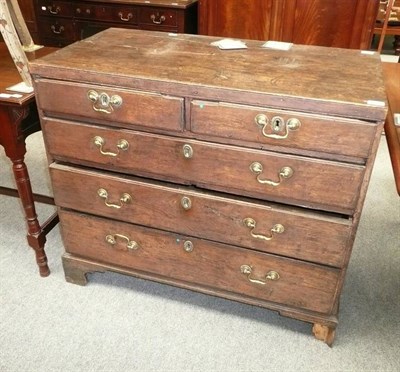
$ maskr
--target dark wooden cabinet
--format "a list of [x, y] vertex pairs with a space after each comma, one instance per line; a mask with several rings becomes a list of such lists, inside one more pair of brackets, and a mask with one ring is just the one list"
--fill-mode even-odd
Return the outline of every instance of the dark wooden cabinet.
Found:
[[240, 0], [199, 0], [199, 34], [250, 39], [286, 41], [293, 42], [297, 44], [305, 44], [360, 49], [369, 49], [379, 4], [379, 0]]
[[62, 47], [85, 38], [105, 29], [112, 27], [163, 31], [177, 33], [197, 33], [197, 0], [178, 0], [173, 2], [165, 0], [87, 0], [68, 1], [47, 0], [34, 0], [40, 40], [43, 45]]

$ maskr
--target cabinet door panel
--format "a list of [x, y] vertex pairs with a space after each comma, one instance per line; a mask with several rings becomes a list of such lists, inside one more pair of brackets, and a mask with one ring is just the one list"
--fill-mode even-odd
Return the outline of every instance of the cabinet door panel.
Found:
[[378, 1], [374, 0], [370, 1], [366, 0], [303, 0], [287, 1], [276, 2], [275, 6], [281, 9], [276, 13], [280, 15], [280, 22], [276, 21], [277, 28], [271, 32], [274, 38], [279, 35], [280, 39], [290, 41], [298, 44], [317, 45], [333, 47], [356, 48], [368, 48], [368, 42], [371, 35], [371, 28], [375, 17]]
[[200, 33], [216, 36], [253, 39], [263, 40], [268, 38], [270, 26], [270, 16], [273, 0], [245, 0], [237, 1], [216, 0], [212, 1], [200, 1]]
[[368, 49], [371, 41], [373, 28], [379, 5], [379, 0], [244, 0], [240, 1], [232, 0], [199, 0], [199, 16], [199, 33], [209, 35], [250, 39], [287, 41], [299, 44], [317, 45], [335, 47], [361, 49]]

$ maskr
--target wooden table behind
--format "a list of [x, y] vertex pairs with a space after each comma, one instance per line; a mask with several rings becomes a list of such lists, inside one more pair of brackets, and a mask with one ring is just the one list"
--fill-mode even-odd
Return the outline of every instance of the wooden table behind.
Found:
[[[41, 276], [46, 276], [50, 273], [44, 248], [46, 240], [46, 235], [58, 221], [58, 214], [52, 215], [41, 227], [38, 221], [34, 203], [35, 200], [46, 203], [53, 203], [52, 198], [40, 195], [34, 195], [30, 184], [28, 171], [24, 162], [24, 158], [26, 151], [25, 138], [29, 135], [41, 129], [36, 105], [34, 92], [27, 94], [21, 94], [21, 97], [0, 98], [0, 144], [4, 147], [6, 155], [12, 162], [13, 171], [18, 191], [4, 187], [0, 187], [0, 193], [12, 196], [19, 196], [24, 209], [28, 230], [28, 244], [34, 249]], [[0, 93], [17, 93], [8, 91], [7, 88], [21, 82], [21, 78], [15, 66], [5, 43], [0, 42]], [[29, 60], [41, 57], [55, 50], [54, 48], [44, 48], [27, 54]]]

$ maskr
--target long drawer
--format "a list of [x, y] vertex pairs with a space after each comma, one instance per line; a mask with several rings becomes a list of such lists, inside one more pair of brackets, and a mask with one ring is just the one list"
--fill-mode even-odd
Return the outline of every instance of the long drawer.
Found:
[[349, 220], [265, 203], [231, 198], [221, 195], [196, 191], [186, 187], [179, 187], [132, 178], [118, 176], [67, 166], [52, 164], [50, 169], [56, 204], [62, 207], [138, 224], [217, 241], [304, 260], [338, 267], [342, 266], [351, 229]]
[[66, 252], [102, 263], [106, 263], [172, 278], [197, 285], [240, 294], [251, 297], [323, 313], [329, 313], [333, 307], [336, 289], [340, 273], [339, 270], [293, 260], [194, 238], [143, 227], [60, 210], [60, 218]]
[[[83, 120], [95, 120], [113, 125], [134, 126], [156, 128], [163, 130], [182, 131], [184, 126], [183, 109], [183, 98], [169, 96], [153, 93], [92, 85], [72, 83], [65, 83], [61, 84], [44, 79], [38, 82], [35, 89], [39, 97], [42, 110], [53, 115], [73, 115]], [[69, 96], [64, 99], [59, 97]]]
[[350, 164], [294, 156], [259, 150], [254, 150], [193, 140], [187, 140], [165, 136], [125, 130], [121, 130], [50, 119], [44, 119], [41, 124], [46, 134], [48, 151], [55, 158], [123, 172], [156, 178], [160, 177], [186, 184], [192, 184], [218, 190], [225, 190], [230, 193], [255, 197], [262, 199], [309, 207], [334, 212], [351, 214], [355, 209], [364, 172], [364, 167]]
[[375, 131], [375, 124], [364, 121], [309, 114], [249, 106], [215, 102], [192, 100], [191, 105], [191, 132], [255, 143], [257, 147], [264, 145], [272, 145], [284, 148], [297, 149], [308, 151], [315, 151], [343, 156], [343, 155], [365, 159], [369, 156]]

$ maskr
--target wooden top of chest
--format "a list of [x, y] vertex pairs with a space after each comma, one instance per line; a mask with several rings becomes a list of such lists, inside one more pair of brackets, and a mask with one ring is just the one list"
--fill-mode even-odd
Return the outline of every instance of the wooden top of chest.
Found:
[[267, 49], [262, 47], [265, 42], [245, 40], [248, 49], [232, 50], [222, 50], [210, 44], [220, 38], [196, 35], [174, 34], [150, 31], [115, 29], [108, 29], [89, 38], [73, 44], [30, 64], [31, 74], [49, 78], [108, 85], [152, 91], [164, 94], [181, 95], [202, 99], [264, 106], [378, 121], [386, 118], [387, 104], [379, 55], [354, 50], [300, 45], [294, 45], [288, 50]]

